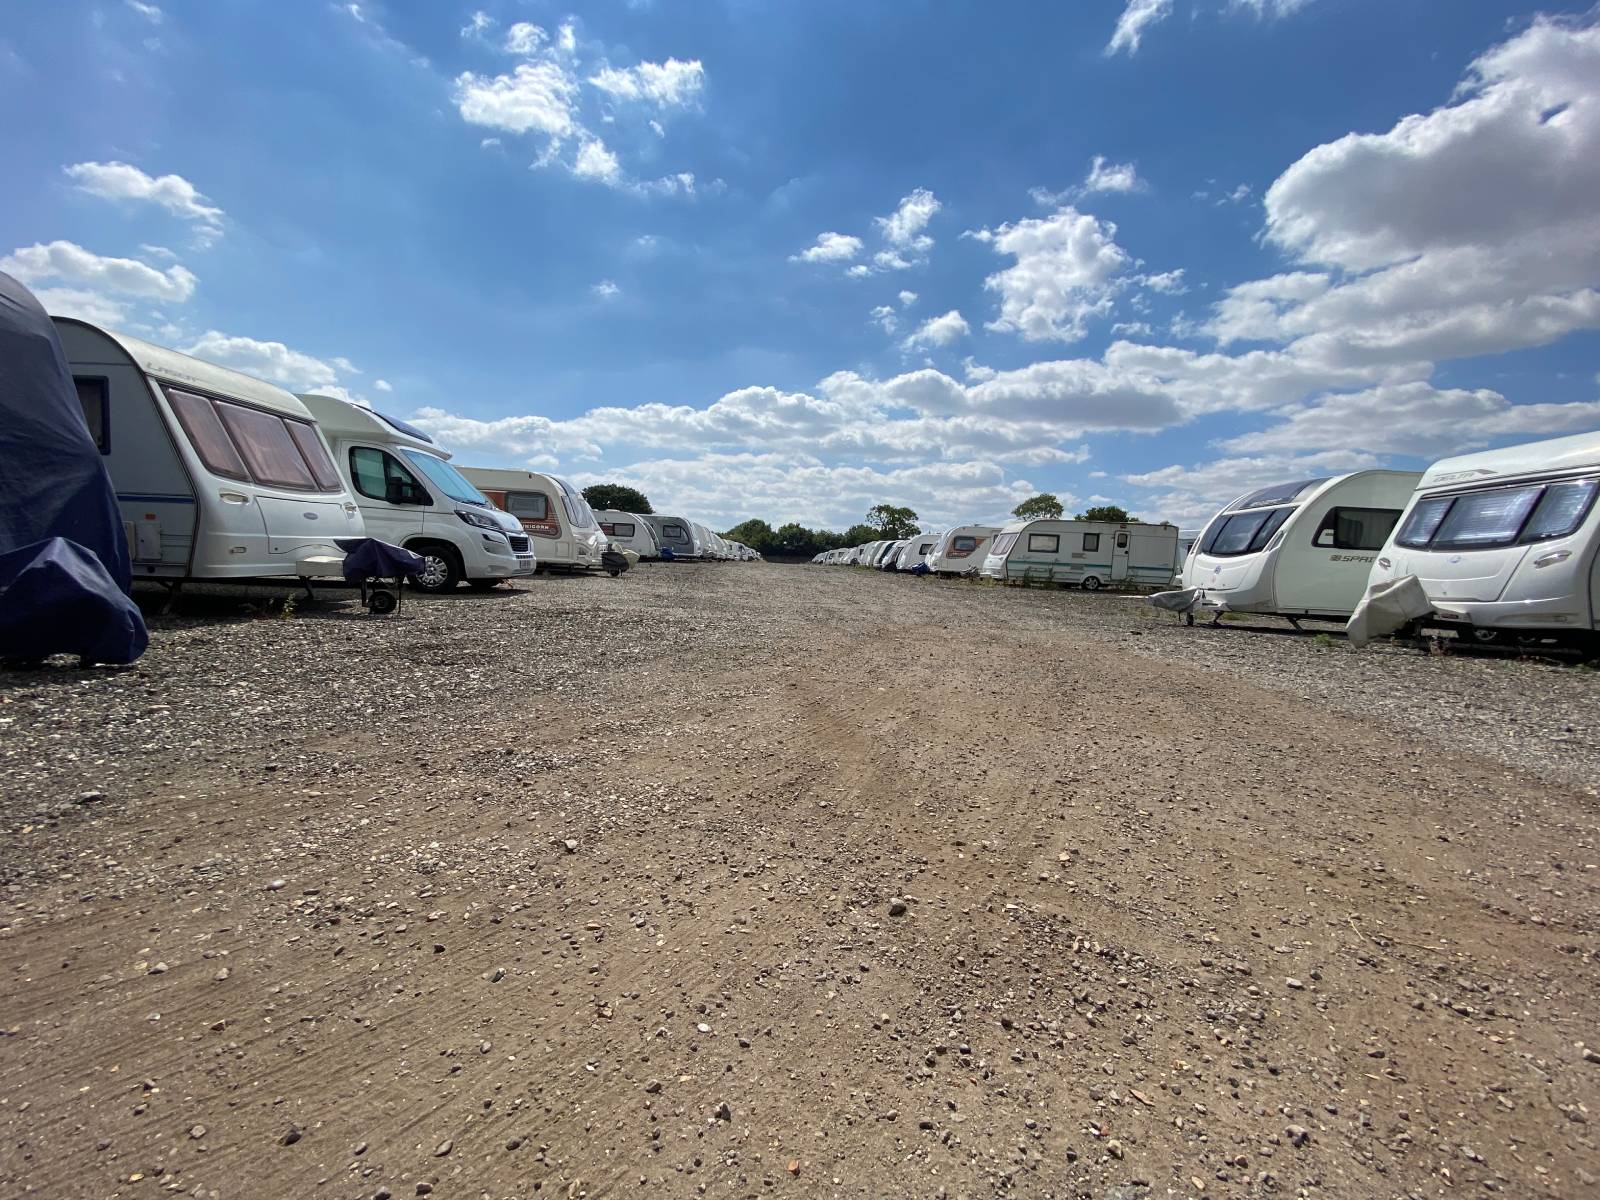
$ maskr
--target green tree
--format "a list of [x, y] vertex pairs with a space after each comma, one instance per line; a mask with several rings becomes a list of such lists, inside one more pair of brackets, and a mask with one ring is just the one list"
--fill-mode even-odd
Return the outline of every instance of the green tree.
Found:
[[760, 519], [749, 519], [724, 532], [721, 536], [733, 541], [739, 542], [758, 552], [764, 553], [771, 548], [776, 536], [775, 532], [768, 523]]
[[881, 540], [885, 535], [872, 525], [864, 524], [858, 524], [849, 528], [842, 536], [842, 546], [854, 546], [877, 540]]
[[880, 503], [868, 511], [865, 524], [875, 530], [875, 539], [895, 539], [911, 537], [920, 532], [917, 515], [913, 509]]
[[1119, 506], [1113, 505], [1102, 505], [1089, 508], [1077, 514], [1076, 520], [1113, 523], [1128, 523], [1137, 521]]
[[1019, 503], [1012, 511], [1012, 515], [1021, 520], [1046, 519], [1059, 519], [1063, 514], [1063, 507], [1056, 495], [1049, 493], [1042, 493]]
[[582, 494], [593, 509], [622, 511], [641, 515], [652, 514], [653, 510], [644, 494], [636, 489], [625, 485], [610, 483], [601, 483], [584, 488]]

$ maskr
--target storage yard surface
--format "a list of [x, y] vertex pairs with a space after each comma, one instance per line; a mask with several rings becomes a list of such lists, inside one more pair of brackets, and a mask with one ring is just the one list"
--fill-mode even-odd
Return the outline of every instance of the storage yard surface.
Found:
[[1600, 797], [1600, 676], [1567, 666], [1319, 644], [1316, 639], [1186, 627], [1127, 598], [984, 587], [819, 567], [682, 563], [641, 568], [620, 579], [539, 579], [486, 595], [408, 599], [399, 618], [367, 618], [341, 590], [286, 617], [203, 596], [154, 621], [151, 652], [129, 671], [0, 672], [0, 1195], [228, 1197], [925, 1196], [1577, 1196], [1600, 1194]]

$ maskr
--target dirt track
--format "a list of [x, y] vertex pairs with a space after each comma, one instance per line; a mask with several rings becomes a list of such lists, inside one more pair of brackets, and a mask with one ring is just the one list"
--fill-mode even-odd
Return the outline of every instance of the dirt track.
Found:
[[[343, 1197], [598, 1195], [1051, 1197], [1600, 1195], [1600, 1060], [1598, 934], [1600, 805], [1593, 788], [1531, 776], [1443, 743], [1193, 664], [1208, 644], [1112, 599], [982, 589], [822, 568], [678, 565], [611, 580], [539, 580], [513, 593], [409, 603], [403, 619], [376, 622], [328, 604], [284, 621], [217, 610], [158, 626], [151, 655], [126, 675], [0, 675], [0, 883], [0, 1195]], [[341, 677], [336, 705], [280, 664]]]

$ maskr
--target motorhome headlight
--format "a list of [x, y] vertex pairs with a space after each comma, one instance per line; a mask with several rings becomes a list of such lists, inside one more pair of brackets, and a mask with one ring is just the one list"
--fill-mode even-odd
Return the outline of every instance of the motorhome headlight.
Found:
[[490, 514], [462, 508], [456, 508], [455, 515], [466, 523], [479, 528], [499, 531], [500, 525]]

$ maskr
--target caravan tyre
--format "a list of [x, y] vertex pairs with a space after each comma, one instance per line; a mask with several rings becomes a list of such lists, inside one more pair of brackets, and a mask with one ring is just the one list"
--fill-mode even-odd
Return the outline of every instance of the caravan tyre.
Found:
[[434, 594], [452, 592], [463, 579], [463, 567], [453, 547], [437, 544], [410, 547], [424, 559], [424, 566], [414, 585], [421, 591]]
[[1101, 580], [1096, 576], [1091, 575], [1084, 578], [1081, 584], [1082, 590], [1091, 591], [1097, 591], [1101, 589], [1103, 585]]

